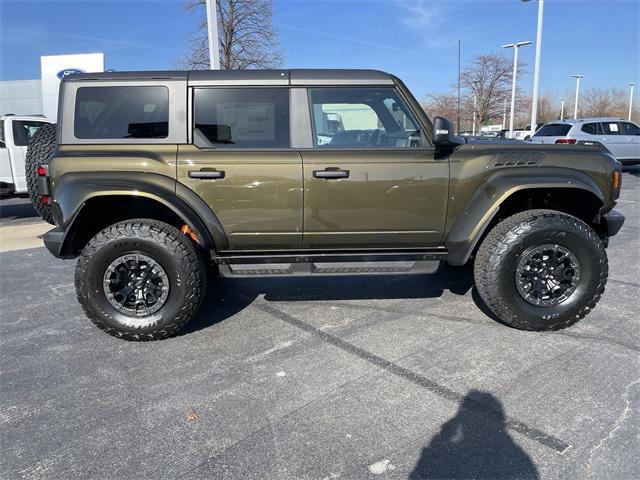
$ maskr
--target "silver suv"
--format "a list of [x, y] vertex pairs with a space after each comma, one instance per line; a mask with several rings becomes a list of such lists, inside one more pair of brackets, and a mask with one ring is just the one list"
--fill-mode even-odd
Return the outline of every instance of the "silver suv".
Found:
[[601, 145], [608, 149], [622, 164], [629, 165], [640, 163], [640, 127], [634, 123], [618, 118], [586, 118], [551, 122], [544, 125], [532, 136], [531, 141], [535, 143], [543, 143], [595, 145]]

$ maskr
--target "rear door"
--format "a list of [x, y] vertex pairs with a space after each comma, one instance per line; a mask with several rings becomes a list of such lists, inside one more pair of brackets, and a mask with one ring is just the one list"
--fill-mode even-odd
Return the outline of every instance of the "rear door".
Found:
[[313, 135], [313, 148], [302, 150], [304, 173], [304, 246], [308, 248], [351, 248], [424, 247], [437, 245], [442, 241], [447, 203], [449, 170], [448, 159], [434, 159], [434, 150], [420, 129], [415, 117], [398, 91], [392, 87], [334, 87], [334, 88], [308, 88]]
[[178, 146], [177, 180], [199, 195], [210, 207], [221, 223], [229, 241], [229, 248], [234, 250], [261, 249], [289, 249], [302, 247], [302, 164], [299, 152], [291, 147], [290, 134], [289, 87], [196, 87], [192, 93], [192, 144]]

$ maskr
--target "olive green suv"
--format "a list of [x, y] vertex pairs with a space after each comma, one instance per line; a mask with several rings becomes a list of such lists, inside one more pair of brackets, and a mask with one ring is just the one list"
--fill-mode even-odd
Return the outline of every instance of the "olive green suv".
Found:
[[625, 218], [613, 209], [620, 190], [620, 166], [609, 153], [598, 147], [467, 140], [456, 136], [449, 121], [436, 117], [433, 124], [403, 83], [393, 75], [371, 70], [258, 70], [250, 71], [126, 72], [69, 75], [61, 83], [58, 125], [42, 132], [35, 145], [56, 145], [39, 166], [39, 195], [50, 208], [55, 227], [44, 236], [45, 245], [58, 258], [78, 258], [75, 279], [78, 298], [90, 320], [108, 333], [128, 340], [153, 340], [173, 335], [195, 316], [205, 294], [207, 272], [227, 277], [432, 273], [440, 260], [457, 267], [473, 261], [476, 286], [481, 298], [503, 323], [523, 330], [556, 330], [577, 322], [593, 308], [604, 291], [608, 270], [605, 248], [610, 237], [619, 231]]

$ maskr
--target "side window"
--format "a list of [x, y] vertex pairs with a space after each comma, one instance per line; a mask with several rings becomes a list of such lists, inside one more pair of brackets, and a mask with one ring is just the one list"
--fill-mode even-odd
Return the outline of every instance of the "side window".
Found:
[[6, 148], [4, 132], [4, 120], [0, 120], [0, 148]]
[[16, 146], [28, 146], [30, 143], [34, 135], [45, 122], [31, 121], [22, 121], [14, 120], [12, 123], [14, 142]]
[[598, 124], [596, 123], [587, 123], [582, 126], [581, 129], [582, 132], [593, 135], [597, 135], [598, 133]]
[[620, 135], [620, 130], [619, 126], [617, 122], [604, 122], [601, 124], [604, 130], [604, 135]]
[[268, 88], [195, 88], [194, 93], [194, 143], [201, 147], [232, 148], [286, 148], [290, 147], [289, 106], [289, 88]]
[[621, 130], [623, 135], [636, 136], [640, 136], [640, 127], [632, 123], [628, 122], [620, 122]]
[[116, 86], [112, 87], [82, 87], [77, 89], [75, 107], [74, 134], [77, 139], [151, 139], [164, 138], [168, 137], [169, 109], [169, 97], [168, 88], [163, 86]]
[[352, 88], [309, 88], [309, 97], [313, 128], [314, 145], [318, 148], [408, 148], [420, 146], [420, 133], [418, 124], [404, 102], [393, 88], [373, 88], [356, 87]]

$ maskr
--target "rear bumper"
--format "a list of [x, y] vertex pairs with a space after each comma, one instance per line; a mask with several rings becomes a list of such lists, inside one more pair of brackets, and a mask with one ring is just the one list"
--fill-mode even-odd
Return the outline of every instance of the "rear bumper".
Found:
[[616, 235], [619, 231], [624, 223], [625, 219], [624, 215], [620, 212], [616, 210], [612, 210], [603, 215], [603, 221], [606, 226], [607, 231], [607, 235], [610, 237]]

